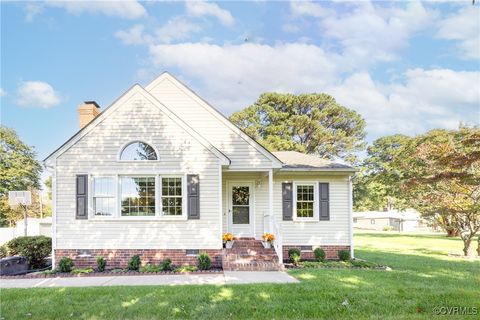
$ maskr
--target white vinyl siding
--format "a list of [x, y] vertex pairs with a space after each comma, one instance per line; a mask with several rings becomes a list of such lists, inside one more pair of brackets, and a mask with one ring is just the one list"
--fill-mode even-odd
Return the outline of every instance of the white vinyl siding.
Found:
[[182, 89], [165, 76], [165, 79], [152, 88], [147, 90], [166, 106], [172, 110], [182, 119], [227, 156], [231, 161], [230, 169], [247, 168], [272, 168], [272, 161], [250, 144], [247, 141], [218, 119], [219, 115], [214, 115], [215, 111], [210, 110], [190, 96]]
[[[309, 172], [303, 173], [279, 173], [274, 176], [274, 212], [277, 223], [281, 226], [284, 245], [350, 245], [349, 223], [350, 219], [349, 208], [349, 181], [348, 176], [335, 176]], [[282, 216], [282, 182], [286, 181], [293, 182], [297, 181], [314, 183], [323, 182], [329, 183], [330, 201], [330, 220], [326, 221], [319, 221], [318, 216], [307, 221], [302, 221], [298, 219], [293, 221], [283, 221]], [[318, 192], [318, 188], [315, 188], [315, 192]]]
[[[219, 223], [218, 197], [219, 193], [219, 159], [157, 108], [140, 95], [136, 94], [112, 113], [60, 156], [56, 159], [56, 248], [61, 249], [185, 249], [189, 248], [216, 249], [221, 248], [221, 227]], [[111, 175], [127, 176], [132, 175], [171, 175], [200, 174], [200, 220], [159, 219], [145, 220], [132, 218], [127, 220], [97, 219], [75, 220], [75, 178], [76, 174], [89, 174], [89, 177]], [[124, 162], [118, 160], [119, 150], [130, 141], [144, 141], [155, 147], [158, 157], [158, 161], [146, 161]], [[89, 211], [93, 216], [93, 201], [89, 201]]]

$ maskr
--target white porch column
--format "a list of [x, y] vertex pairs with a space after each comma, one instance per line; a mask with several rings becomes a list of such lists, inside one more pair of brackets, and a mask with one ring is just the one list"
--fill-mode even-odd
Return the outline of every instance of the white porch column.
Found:
[[274, 218], [273, 203], [273, 169], [270, 169], [268, 174], [268, 178], [269, 184], [268, 183], [269, 189], [269, 217], [270, 215], [269, 224], [269, 232], [273, 232], [273, 225], [272, 223]]

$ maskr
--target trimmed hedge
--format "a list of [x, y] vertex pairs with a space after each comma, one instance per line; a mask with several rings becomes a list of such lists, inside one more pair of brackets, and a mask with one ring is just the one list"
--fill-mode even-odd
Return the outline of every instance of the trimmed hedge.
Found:
[[45, 259], [51, 254], [52, 250], [52, 241], [50, 237], [42, 236], [23, 236], [15, 238], [4, 244], [4, 247], [6, 252], [6, 256], [25, 256], [29, 264], [29, 269], [36, 269], [40, 268], [45, 267]]
[[321, 262], [325, 260], [326, 255], [325, 251], [321, 248], [316, 248], [314, 251], [315, 260]]

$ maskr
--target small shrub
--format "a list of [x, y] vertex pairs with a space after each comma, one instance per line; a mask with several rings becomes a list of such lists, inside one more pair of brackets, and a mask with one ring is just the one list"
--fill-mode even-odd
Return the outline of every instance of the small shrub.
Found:
[[386, 231], [393, 231], [394, 229], [394, 227], [390, 226], [386, 226], [381, 230]]
[[190, 272], [194, 272], [198, 270], [196, 266], [186, 265], [185, 266], [181, 266], [174, 269], [174, 272], [183, 273]]
[[60, 261], [59, 260], [58, 271], [61, 272], [71, 272], [72, 268], [74, 267], [74, 263], [71, 258], [66, 257], [62, 257]]
[[163, 271], [170, 271], [172, 268], [171, 263], [172, 265], [172, 262], [170, 258], [166, 258], [165, 260], [160, 263], [160, 270]]
[[300, 262], [301, 258], [301, 251], [297, 248], [290, 248], [288, 252], [289, 259], [296, 265]]
[[202, 270], [206, 270], [210, 269], [211, 265], [211, 260], [210, 256], [206, 253], [201, 253], [197, 258], [197, 263], [198, 269]]
[[139, 268], [139, 272], [145, 273], [154, 272], [159, 272], [161, 271], [161, 267], [156, 265], [150, 264], [148, 264]]
[[42, 236], [30, 236], [24, 237], [18, 237], [11, 240], [5, 244], [6, 254], [4, 255], [13, 256], [17, 255], [20, 256], [25, 256], [29, 264], [29, 269], [36, 269], [41, 268], [45, 266], [45, 258], [51, 254], [52, 248], [52, 242], [50, 237]]
[[97, 257], [96, 260], [97, 265], [97, 269], [100, 273], [101, 272], [105, 271], [106, 266], [106, 262], [105, 258], [101, 257]]
[[346, 261], [350, 260], [350, 251], [348, 250], [339, 250], [338, 252], [338, 256], [341, 261]]
[[74, 274], [86, 274], [93, 273], [93, 268], [75, 268], [73, 269], [72, 269], [71, 273]]
[[141, 265], [141, 260], [139, 255], [132, 256], [132, 257], [128, 263], [128, 270], [139, 270], [139, 268]]
[[321, 248], [316, 248], [314, 251], [315, 260], [321, 262], [323, 262], [325, 259], [326, 255], [325, 251]]

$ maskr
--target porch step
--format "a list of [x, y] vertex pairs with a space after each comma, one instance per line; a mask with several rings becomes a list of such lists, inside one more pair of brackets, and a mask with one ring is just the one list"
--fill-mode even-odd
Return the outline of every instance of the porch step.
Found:
[[264, 248], [261, 241], [253, 239], [235, 239], [232, 249], [223, 249], [222, 265], [223, 269], [229, 271], [277, 271], [283, 269], [282, 265], [278, 263], [278, 257], [273, 248]]

